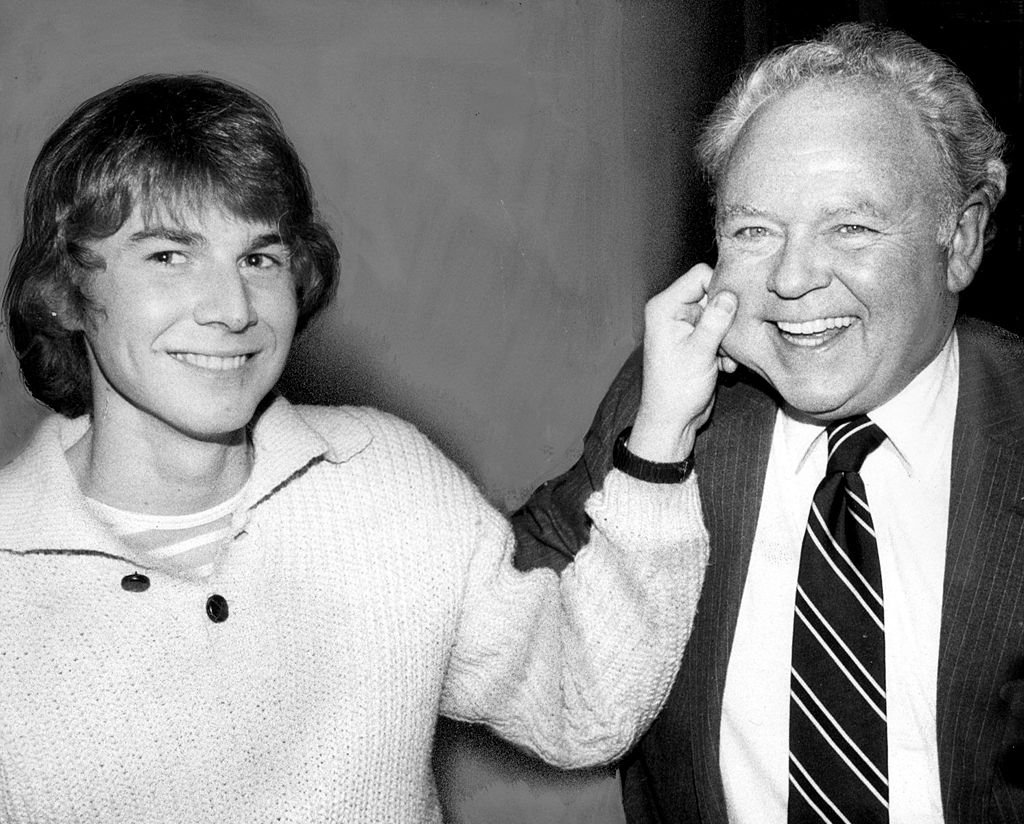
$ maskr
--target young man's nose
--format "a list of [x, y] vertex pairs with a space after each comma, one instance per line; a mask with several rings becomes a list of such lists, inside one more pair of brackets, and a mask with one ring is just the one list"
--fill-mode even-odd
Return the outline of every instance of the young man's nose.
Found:
[[241, 332], [253, 325], [259, 320], [253, 304], [249, 286], [244, 276], [235, 265], [212, 265], [203, 280], [204, 287], [195, 308], [195, 320], [201, 324], [219, 324], [233, 332]]

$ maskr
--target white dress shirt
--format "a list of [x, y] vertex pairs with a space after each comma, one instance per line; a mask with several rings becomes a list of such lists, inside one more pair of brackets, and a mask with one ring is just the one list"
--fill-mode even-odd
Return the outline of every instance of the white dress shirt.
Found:
[[[954, 332], [938, 356], [901, 393], [869, 414], [889, 438], [866, 459], [861, 470], [877, 535], [885, 611], [890, 824], [942, 824], [936, 729], [936, 684], [950, 484], [952, 438], [958, 387], [958, 349]], [[780, 411], [777, 415], [758, 523], [727, 671], [720, 734], [720, 762], [730, 820], [734, 824], [785, 824], [787, 815], [789, 703], [792, 623], [801, 544], [812, 496], [825, 471], [827, 442], [823, 427], [799, 422]]]

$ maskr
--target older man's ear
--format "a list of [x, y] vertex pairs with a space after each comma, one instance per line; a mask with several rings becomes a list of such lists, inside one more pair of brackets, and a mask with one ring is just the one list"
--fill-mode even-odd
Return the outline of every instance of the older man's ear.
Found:
[[980, 193], [975, 193], [967, 202], [961, 211], [947, 249], [947, 286], [952, 293], [957, 294], [964, 290], [972, 281], [980, 265], [984, 253], [986, 229], [990, 215], [990, 208], [987, 201]]
[[948, 246], [947, 285], [951, 292], [959, 293], [971, 283], [980, 265], [985, 247], [987, 226], [992, 210], [990, 195], [994, 195], [996, 204], [1006, 190], [1007, 167], [1000, 159], [990, 159], [987, 164], [988, 178], [985, 186], [989, 188], [988, 196], [980, 189], [974, 192], [961, 209], [958, 221]]

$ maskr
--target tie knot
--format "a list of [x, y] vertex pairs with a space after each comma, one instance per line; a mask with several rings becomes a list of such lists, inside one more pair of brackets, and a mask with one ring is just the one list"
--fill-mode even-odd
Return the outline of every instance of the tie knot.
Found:
[[829, 454], [828, 455], [827, 474], [831, 475], [840, 472], [859, 472], [864, 459], [886, 439], [885, 433], [865, 415], [833, 423], [827, 429]]

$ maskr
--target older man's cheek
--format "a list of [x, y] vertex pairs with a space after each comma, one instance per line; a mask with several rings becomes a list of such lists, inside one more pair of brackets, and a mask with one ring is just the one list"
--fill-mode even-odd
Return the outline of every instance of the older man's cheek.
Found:
[[723, 341], [721, 348], [724, 353], [742, 365], [756, 369], [758, 345], [755, 339], [757, 326], [752, 316], [752, 301], [749, 295], [744, 292], [742, 278], [737, 275], [734, 268], [719, 264], [715, 270], [708, 288], [709, 299], [713, 298], [719, 291], [728, 290], [737, 296], [738, 306], [735, 318]]

